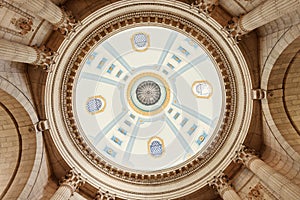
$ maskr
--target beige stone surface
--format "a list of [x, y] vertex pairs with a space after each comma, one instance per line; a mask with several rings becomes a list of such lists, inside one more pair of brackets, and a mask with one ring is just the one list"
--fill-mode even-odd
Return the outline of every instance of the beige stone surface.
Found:
[[[300, 138], [299, 134], [300, 124], [300, 58], [299, 54], [300, 44], [300, 9], [287, 13], [249, 33], [237, 44], [243, 53], [250, 70], [253, 89], [261, 88], [267, 90], [268, 97], [263, 100], [255, 100], [253, 108], [253, 115], [248, 135], [244, 143], [253, 148], [261, 155], [261, 159], [274, 170], [287, 179], [286, 183], [291, 183], [300, 186]], [[43, 71], [24, 64], [1, 60], [0, 54], [0, 198], [9, 199], [50, 199], [58, 188], [58, 181], [71, 166], [67, 166], [64, 160], [55, 147], [49, 132], [39, 133], [32, 132], [32, 125], [46, 118], [44, 97], [47, 74]], [[59, 33], [53, 30], [51, 24], [34, 13], [7, 0], [16, 10], [4, 6], [0, 7], [0, 38], [26, 45], [40, 45], [45, 44], [53, 50], [57, 50], [65, 38]], [[280, 186], [274, 191], [252, 172], [243, 166], [233, 163], [224, 170], [230, 177], [237, 193], [243, 199], [249, 199], [255, 189], [263, 194], [264, 199], [285, 199], [280, 192]], [[261, 5], [266, 0], [220, 0], [219, 5], [210, 16], [224, 27], [232, 16], [236, 16], [247, 13]], [[56, 4], [63, 4], [78, 19], [82, 20], [96, 10], [105, 6], [109, 6], [116, 1], [92, 0], [52, 0]], [[205, 186], [197, 191], [177, 200], [222, 199], [212, 188]], [[75, 192], [71, 199], [75, 200], [88, 199], [93, 199], [98, 188], [89, 185], [85, 185]], [[30, 31], [22, 36], [18, 33], [22, 30], [12, 23], [13, 18], [17, 19], [22, 18], [32, 18], [32, 23]], [[194, 1], [180, 0], [188, 4]], [[267, 182], [275, 181], [265, 177]], [[287, 190], [294, 186], [286, 185]], [[52, 21], [57, 21], [58, 17], [54, 17]], [[266, 10], [260, 10], [262, 15]], [[261, 18], [257, 21], [265, 20]]]

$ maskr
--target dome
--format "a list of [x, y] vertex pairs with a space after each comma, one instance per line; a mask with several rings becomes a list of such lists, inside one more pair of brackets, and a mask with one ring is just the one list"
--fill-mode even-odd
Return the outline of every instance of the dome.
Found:
[[154, 26], [140, 26], [121, 31], [96, 45], [86, 56], [79, 69], [73, 91], [73, 104], [75, 117], [81, 134], [85, 136], [95, 152], [114, 165], [130, 169], [150, 172], [170, 168], [185, 162], [192, 156], [202, 154], [217, 134], [223, 117], [225, 100], [224, 85], [220, 71], [205, 49], [190, 37], [171, 29]]
[[[139, 4], [133, 3], [115, 3], [116, 11], [98, 10], [82, 21], [82, 26], [69, 39], [64, 41], [59, 50], [58, 66], [47, 80], [47, 92], [55, 94], [48, 97], [49, 103], [48, 115], [60, 134], [51, 133], [64, 155], [69, 158], [70, 164], [92, 179], [91, 184], [95, 184], [104, 178], [107, 183], [116, 182], [129, 189], [129, 193], [155, 198], [156, 192], [152, 193], [146, 185], [158, 189], [157, 193], [166, 193], [171, 198], [178, 196], [185, 190], [197, 189], [190, 184], [195, 181], [200, 186], [207, 183], [207, 175], [231, 160], [221, 158], [234, 153], [233, 148], [242, 142], [249, 125], [247, 118], [251, 116], [251, 99], [246, 90], [252, 83], [247, 77], [248, 69], [239, 48], [229, 48], [231, 42], [213, 19], [205, 17], [197, 17], [189, 11], [185, 4], [165, 7], [168, 3], [160, 2], [153, 5], [146, 2], [138, 9]], [[167, 189], [167, 184], [174, 184], [174, 190]], [[61, 110], [60, 114], [52, 115], [53, 110]], [[115, 190], [113, 185], [108, 185], [111, 190]], [[56, 96], [54, 91], [61, 91]], [[101, 17], [104, 11], [106, 18]]]

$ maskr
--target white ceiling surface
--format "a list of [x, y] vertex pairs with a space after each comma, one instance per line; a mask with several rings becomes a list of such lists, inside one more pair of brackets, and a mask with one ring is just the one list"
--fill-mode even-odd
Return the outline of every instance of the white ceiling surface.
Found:
[[[107, 160], [125, 168], [144, 171], [154, 171], [176, 166], [204, 149], [215, 135], [213, 131], [218, 130], [217, 123], [221, 117], [224, 107], [223, 81], [219, 79], [219, 73], [205, 51], [184, 35], [169, 29], [158, 27], [149, 26], [134, 28], [118, 33], [100, 44], [87, 56], [87, 62], [82, 66], [74, 94], [76, 100], [74, 105], [79, 126], [98, 152]], [[165, 80], [171, 89], [170, 101], [163, 111], [153, 116], [147, 116], [139, 114], [128, 104], [126, 90], [130, 81], [140, 73], [155, 73]], [[214, 90], [210, 98], [196, 98], [192, 91], [192, 83], [202, 80], [208, 81]], [[106, 100], [106, 106], [103, 112], [91, 115], [86, 108], [86, 104], [89, 98], [100, 95]], [[149, 35], [149, 48], [142, 52], [134, 51], [130, 38], [137, 33], [143, 33]], [[163, 152], [161, 156], [152, 156], [148, 144], [152, 137], [159, 137], [163, 142]], [[205, 131], [207, 135], [203, 143], [197, 145], [197, 140]], [[99, 62], [104, 58], [108, 59], [101, 69], [97, 68]], [[189, 55], [184, 54], [178, 50], [179, 45], [188, 51]], [[198, 127], [190, 136], [188, 132], [194, 124]], [[111, 73], [107, 73], [108, 68], [113, 64], [116, 66]], [[172, 58], [174, 54], [181, 60], [180, 64]], [[180, 124], [184, 118], [189, 119], [183, 127]], [[113, 137], [121, 141], [120, 145], [113, 141]], [[119, 128], [126, 130], [126, 135], [119, 132]], [[169, 68], [166, 63], [172, 63], [174, 69]], [[124, 71], [119, 77], [115, 77], [120, 70]], [[88, 60], [91, 54], [95, 55], [95, 51], [97, 55], [92, 59]], [[179, 116], [175, 120], [174, 115], [178, 112]], [[171, 113], [167, 112], [170, 108], [174, 109]], [[107, 154], [107, 149], [114, 154]], [[129, 114], [135, 115], [134, 120]], [[164, 69], [168, 74], [163, 73]], [[165, 59], [161, 58], [165, 54]], [[159, 61], [162, 65], [158, 66]], [[127, 80], [123, 79], [128, 76]]]

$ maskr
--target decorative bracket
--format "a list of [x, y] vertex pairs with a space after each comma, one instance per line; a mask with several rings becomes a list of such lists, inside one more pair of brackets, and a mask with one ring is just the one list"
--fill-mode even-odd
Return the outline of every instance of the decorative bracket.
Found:
[[34, 124], [34, 129], [35, 127], [36, 132], [41, 132], [47, 130], [51, 129], [50, 128], [48, 120], [47, 119], [45, 120], [39, 121], [38, 123]]
[[259, 100], [266, 99], [267, 94], [266, 90], [262, 89], [252, 89], [252, 99], [255, 100]]

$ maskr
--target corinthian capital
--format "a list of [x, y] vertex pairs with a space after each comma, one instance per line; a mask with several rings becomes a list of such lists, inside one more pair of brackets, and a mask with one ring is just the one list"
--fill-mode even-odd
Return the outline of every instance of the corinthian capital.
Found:
[[85, 183], [85, 179], [81, 177], [81, 174], [76, 172], [74, 169], [72, 169], [61, 179], [60, 184], [61, 185], [65, 185], [71, 187], [72, 191], [73, 192], [74, 192]]
[[115, 200], [115, 195], [108, 192], [109, 191], [104, 191], [104, 190], [100, 188], [96, 194], [95, 200]]
[[228, 36], [233, 38], [236, 42], [240, 41], [242, 36], [248, 33], [249, 31], [244, 28], [242, 24], [242, 20], [243, 16], [238, 16], [240, 17], [233, 17], [227, 24], [224, 28], [228, 33], [229, 34]]
[[66, 10], [62, 8], [61, 10], [62, 14], [62, 18], [61, 19], [58, 23], [54, 24], [54, 29], [59, 31], [60, 33], [66, 37], [67, 37], [70, 32], [74, 32], [77, 25], [80, 25], [80, 22], [75, 19], [71, 13], [71, 11], [66, 11]]
[[52, 51], [44, 46], [39, 47], [35, 46], [34, 47], [34, 48], [37, 54], [37, 59], [32, 63], [31, 64], [43, 67], [43, 69], [47, 71], [47, 72], [51, 71], [51, 66], [56, 63], [55, 62], [54, 59], [56, 55], [57, 57], [57, 53]]
[[223, 195], [226, 191], [231, 190], [233, 189], [231, 184], [229, 182], [228, 176], [226, 175], [221, 171], [220, 173], [215, 176], [209, 181], [208, 182], [209, 186], [210, 186], [217, 190], [220, 195], [223, 196]]
[[218, 4], [218, 0], [196, 0], [195, 2], [191, 4], [191, 8], [193, 9], [197, 9], [199, 13], [203, 13], [208, 16], [209, 16]]
[[239, 163], [241, 163], [248, 167], [249, 167], [251, 161], [258, 158], [257, 157], [255, 154], [255, 150], [249, 148], [244, 145], [242, 145], [240, 149], [237, 151], [236, 152], [236, 156], [232, 158], [234, 162]]

